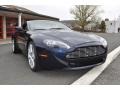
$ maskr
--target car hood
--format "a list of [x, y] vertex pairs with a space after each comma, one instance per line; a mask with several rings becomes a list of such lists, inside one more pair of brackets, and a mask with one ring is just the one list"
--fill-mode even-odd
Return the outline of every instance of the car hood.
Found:
[[76, 45], [86, 43], [92, 42], [96, 42], [100, 40], [100, 37], [96, 35], [92, 34], [87, 34], [79, 32], [74, 31], [70, 30], [72, 31], [58, 30], [60, 31], [55, 30], [51, 31], [50, 30], [48, 31], [40, 31], [40, 33], [37, 32], [38, 36], [40, 34], [42, 34], [47, 37], [47, 39], [59, 40], [70, 45]]

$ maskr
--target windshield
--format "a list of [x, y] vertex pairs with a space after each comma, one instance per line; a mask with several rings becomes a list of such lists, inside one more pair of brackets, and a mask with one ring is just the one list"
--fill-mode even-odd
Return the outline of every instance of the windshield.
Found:
[[69, 28], [63, 24], [59, 22], [55, 21], [43, 20], [34, 20], [32, 21], [28, 21], [28, 28], [31, 30], [70, 30], [70, 28]]

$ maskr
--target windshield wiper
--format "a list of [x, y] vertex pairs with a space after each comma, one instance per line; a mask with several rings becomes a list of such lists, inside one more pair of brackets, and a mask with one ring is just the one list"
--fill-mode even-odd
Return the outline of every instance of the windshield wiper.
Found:
[[33, 29], [36, 30], [48, 30], [46, 29]]
[[49, 28], [52, 29], [65, 29], [63, 28]]
[[50, 28], [48, 29], [33, 29], [36, 30], [49, 30], [60, 29], [58, 30], [63, 29], [65, 28]]

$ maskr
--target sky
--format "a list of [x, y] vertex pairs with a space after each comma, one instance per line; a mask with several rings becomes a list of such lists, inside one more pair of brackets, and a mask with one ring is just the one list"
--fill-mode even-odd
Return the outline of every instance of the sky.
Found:
[[[59, 6], [55, 5], [18, 5], [34, 11], [41, 14], [55, 17], [60, 18], [60, 20], [70, 20], [74, 19], [74, 16], [70, 14], [70, 9], [74, 7], [74, 5], [61, 5], [63, 6], [57, 5]], [[115, 19], [116, 20], [120, 15], [120, 5], [102, 5], [98, 8], [101, 10], [103, 10], [103, 11], [100, 15], [100, 16], [104, 21], [105, 18], [109, 18], [110, 20], [114, 20]]]
[[100, 14], [102, 15], [100, 15], [102, 19], [109, 18], [111, 20], [117, 19], [120, 15], [120, 0], [0, 0], [0, 4], [3, 5], [16, 5], [24, 7], [34, 11], [38, 13], [46, 15], [56, 17], [61, 19], [59, 20], [69, 20], [74, 19], [72, 15], [70, 14], [70, 10], [73, 6], [74, 5], [103, 5], [99, 8], [105, 12]]

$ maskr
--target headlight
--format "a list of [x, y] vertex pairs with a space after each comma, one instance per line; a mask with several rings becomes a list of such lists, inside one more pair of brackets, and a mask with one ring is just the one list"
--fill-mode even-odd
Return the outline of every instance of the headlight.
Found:
[[104, 47], [107, 47], [107, 42], [104, 38], [100, 38], [100, 41]]
[[56, 48], [54, 47], [59, 48], [64, 48], [69, 49], [70, 47], [70, 46], [63, 42], [55, 40], [47, 40], [49, 39], [43, 41], [43, 43], [47, 45], [49, 47], [53, 47]]

